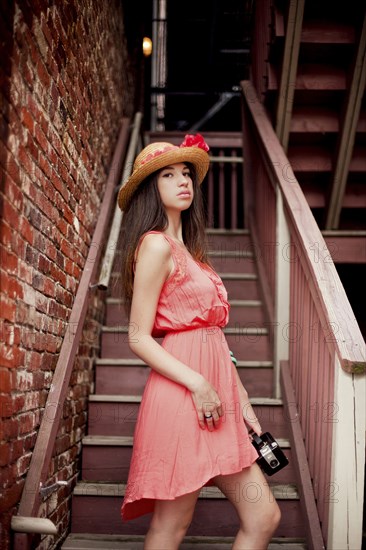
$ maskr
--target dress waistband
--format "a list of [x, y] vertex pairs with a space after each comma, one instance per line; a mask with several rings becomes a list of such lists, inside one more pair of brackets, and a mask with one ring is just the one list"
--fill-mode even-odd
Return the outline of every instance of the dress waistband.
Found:
[[174, 334], [178, 334], [183, 332], [202, 331], [203, 331], [208, 334], [222, 333], [222, 327], [218, 325], [207, 325], [203, 326], [195, 327], [190, 327], [178, 329], [171, 329], [163, 331], [164, 335]]

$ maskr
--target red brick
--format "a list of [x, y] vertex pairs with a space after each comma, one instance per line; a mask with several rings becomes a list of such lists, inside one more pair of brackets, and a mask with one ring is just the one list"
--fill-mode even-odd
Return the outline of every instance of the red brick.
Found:
[[21, 217], [19, 226], [20, 232], [23, 237], [29, 244], [33, 244], [34, 232], [32, 225], [30, 223], [27, 218], [23, 217]]
[[34, 119], [36, 121], [40, 119], [41, 115], [41, 110], [35, 96], [34, 96], [30, 93], [27, 97], [27, 106]]
[[16, 368], [23, 364], [25, 352], [17, 346], [11, 345], [13, 346], [2, 345], [0, 348], [0, 366], [11, 368]]
[[44, 284], [44, 293], [48, 296], [52, 296], [52, 298], [55, 294], [55, 283], [50, 278], [46, 278]]
[[43, 62], [44, 61], [38, 60], [37, 67], [37, 74], [41, 83], [42, 83], [45, 89], [48, 90], [50, 86], [51, 80], [50, 76]]
[[[6, 466], [8, 467], [1, 467], [0, 470], [0, 482], [2, 489], [7, 489], [13, 485], [17, 480], [17, 476], [15, 463], [11, 465]], [[2, 527], [3, 525], [4, 527], [4, 522], [2, 521]], [[5, 518], [2, 515], [2, 520]]]
[[4, 466], [10, 463], [10, 444], [7, 442], [1, 442], [0, 445], [0, 466]]
[[31, 132], [33, 132], [34, 126], [34, 120], [31, 114], [27, 108], [26, 107], [22, 107], [21, 112], [21, 118], [22, 122], [25, 126]]
[[41, 273], [48, 274], [50, 273], [51, 265], [50, 261], [44, 256], [41, 253], [38, 259], [38, 268]]
[[15, 322], [15, 314], [16, 306], [14, 301], [9, 299], [4, 296], [2, 299], [1, 308], [1, 314], [2, 318], [11, 322]]
[[16, 439], [18, 440], [13, 440], [10, 444], [10, 454], [9, 461], [11, 462], [15, 462], [18, 458], [22, 456], [24, 448], [24, 447], [22, 439]]
[[[34, 431], [29, 434], [26, 434], [24, 438], [23, 439], [23, 444], [24, 452], [28, 451], [29, 450], [33, 450], [37, 437], [37, 432]], [[40, 424], [39, 418], [37, 418], [36, 425], [37, 428]]]
[[[31, 156], [34, 163], [38, 165], [39, 159], [39, 151], [38, 147], [35, 142], [32, 135], [28, 132], [26, 139], [26, 145], [27, 149]], [[37, 171], [37, 167], [35, 165], [34, 170], [34, 176], [37, 181], [37, 177], [35, 173]]]
[[9, 225], [13, 227], [13, 228], [17, 227], [17, 226], [19, 215], [18, 211], [14, 207], [11, 203], [8, 198], [4, 198], [3, 201], [3, 219], [7, 221]]
[[0, 270], [0, 290], [4, 293], [10, 298], [23, 298], [23, 289], [21, 285], [18, 280], [14, 277], [5, 272]]
[[39, 167], [45, 175], [47, 178], [51, 178], [52, 174], [52, 167], [49, 162], [47, 158], [44, 156], [42, 151], [39, 151]]
[[50, 142], [52, 146], [55, 150], [58, 156], [63, 156], [64, 152], [62, 141], [60, 137], [56, 131], [52, 131], [50, 127], [48, 136], [50, 140]]
[[37, 352], [36, 350], [32, 350], [32, 351], [27, 353], [26, 356], [25, 366], [29, 369], [36, 371], [40, 368], [41, 368], [43, 357], [43, 352]]
[[10, 273], [12, 273], [16, 274], [18, 265], [18, 260], [17, 256], [2, 246], [0, 246], [0, 265]]
[[2, 514], [5, 510], [9, 510], [13, 506], [14, 506], [18, 503], [23, 489], [24, 482], [25, 481], [21, 480], [14, 484], [8, 489], [4, 490], [0, 504], [0, 511]]
[[19, 279], [26, 283], [29, 285], [32, 283], [33, 275], [33, 267], [27, 263], [20, 260], [18, 263], [18, 273]]
[[9, 225], [5, 222], [4, 218], [3, 220], [0, 220], [0, 242], [5, 245], [5, 247], [9, 246], [10, 248], [11, 243], [12, 231]]
[[13, 418], [8, 418], [0, 420], [0, 432], [4, 441], [15, 439], [18, 437], [19, 430], [18, 417], [11, 417]]
[[66, 186], [56, 171], [52, 168], [51, 175], [51, 179], [52, 183], [57, 191], [62, 195], [63, 199], [67, 202], [69, 198], [69, 194], [68, 190]]
[[18, 210], [22, 209], [23, 203], [23, 194], [22, 192], [9, 175], [5, 174], [4, 177], [4, 194], [6, 198], [12, 205], [14, 207]]
[[34, 164], [32, 158], [28, 155], [27, 151], [22, 147], [19, 147], [18, 158], [21, 168], [25, 170], [31, 178], [32, 176], [33, 171], [34, 167]]
[[35, 137], [38, 143], [42, 149], [46, 154], [48, 154], [49, 144], [45, 135], [39, 124], [35, 124]]
[[71, 308], [73, 301], [74, 297], [70, 291], [62, 288], [58, 286], [56, 290], [56, 299], [60, 302], [61, 302], [67, 307]]
[[26, 250], [26, 246], [27, 246], [24, 240], [18, 233], [14, 231], [12, 237], [11, 250], [17, 255], [18, 259], [25, 259]]
[[12, 371], [2, 368], [0, 368], [0, 392], [3, 393], [11, 393], [9, 392], [13, 389], [12, 380]]

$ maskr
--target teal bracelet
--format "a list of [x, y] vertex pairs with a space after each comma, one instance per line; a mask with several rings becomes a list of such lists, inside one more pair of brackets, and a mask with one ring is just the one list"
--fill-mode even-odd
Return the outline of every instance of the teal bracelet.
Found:
[[235, 366], [237, 366], [237, 360], [234, 355], [232, 351], [230, 349], [230, 353], [231, 359]]

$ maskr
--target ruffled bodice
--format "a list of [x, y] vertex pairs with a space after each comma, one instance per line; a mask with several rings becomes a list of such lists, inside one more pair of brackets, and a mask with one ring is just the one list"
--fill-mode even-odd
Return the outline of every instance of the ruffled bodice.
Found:
[[[162, 233], [171, 246], [174, 269], [164, 284], [158, 304], [153, 332], [153, 336], [162, 336], [167, 332], [193, 329], [201, 327], [212, 326], [224, 327], [228, 322], [230, 306], [227, 299], [227, 292], [220, 277], [206, 264], [194, 260], [189, 253], [166, 234]], [[140, 241], [149, 233], [159, 233], [152, 231], [143, 235]], [[174, 299], [171, 298], [174, 292]]]

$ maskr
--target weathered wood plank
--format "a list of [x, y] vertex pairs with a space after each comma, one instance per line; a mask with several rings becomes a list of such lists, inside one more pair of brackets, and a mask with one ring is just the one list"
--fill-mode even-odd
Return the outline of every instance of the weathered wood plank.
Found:
[[340, 369], [338, 359], [334, 367], [335, 377], [335, 385], [334, 402], [342, 405], [337, 412], [336, 420], [332, 425], [333, 432], [332, 445], [332, 482], [331, 491], [329, 495], [330, 509], [328, 532], [328, 548], [340, 548], [348, 550], [361, 547], [364, 493], [364, 478], [365, 450], [364, 437], [366, 426], [365, 417], [366, 401], [366, 377], [356, 383], [357, 376], [346, 373]]
[[301, 43], [320, 44], [353, 44], [355, 40], [355, 28], [351, 25], [340, 22], [319, 20], [319, 21], [311, 20], [305, 22], [302, 29], [301, 38]]
[[[290, 129], [291, 133], [337, 133], [340, 127], [339, 120], [339, 114], [336, 110], [315, 106], [308, 107], [294, 107], [292, 114]], [[356, 133], [366, 133], [366, 112], [361, 112], [357, 122]]]
[[278, 97], [276, 115], [276, 133], [285, 151], [287, 150], [294, 95], [295, 90], [293, 84], [296, 78], [300, 45], [300, 41], [303, 17], [304, 9], [304, 0], [291, 0], [288, 4], [288, 12], [285, 41]]
[[[328, 66], [311, 64], [302, 64], [298, 69], [298, 70], [295, 82], [295, 89], [300, 90], [338, 91], [342, 91], [346, 90], [347, 86], [346, 74], [344, 70], [336, 65], [332, 66]], [[269, 64], [268, 67], [268, 91], [277, 91], [279, 86], [277, 70], [273, 65]]]
[[[77, 534], [72, 533], [67, 538], [62, 547], [62, 550], [143, 550], [145, 537], [142, 535], [119, 535]], [[216, 537], [186, 536], [180, 547], [183, 550], [190, 550], [194, 549], [201, 550], [230, 550], [234, 541], [234, 537], [224, 537], [220, 536]], [[306, 545], [303, 538], [295, 537], [278, 538], [276, 537], [271, 539], [268, 550], [306, 550]]]
[[282, 362], [281, 367], [281, 384], [283, 392], [286, 412], [289, 418], [294, 419], [290, 424], [290, 433], [291, 445], [293, 449], [294, 463], [295, 468], [299, 481], [299, 485], [301, 488], [301, 496], [300, 503], [303, 510], [303, 515], [309, 550], [320, 550], [325, 548], [319, 520], [311, 478], [310, 472], [308, 467], [307, 458], [303, 441], [303, 436], [300, 424], [297, 420], [299, 414], [296, 407], [296, 397], [291, 380], [290, 370], [287, 362]]

